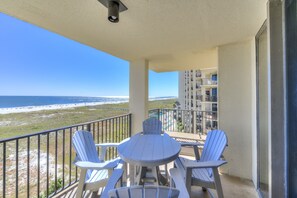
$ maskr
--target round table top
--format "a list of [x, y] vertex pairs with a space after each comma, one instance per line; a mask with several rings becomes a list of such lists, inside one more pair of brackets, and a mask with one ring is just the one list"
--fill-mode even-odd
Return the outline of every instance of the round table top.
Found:
[[142, 166], [157, 166], [168, 163], [174, 160], [178, 157], [181, 147], [179, 143], [172, 138], [167, 134], [148, 134], [144, 135], [144, 134], [139, 133], [124, 141], [118, 146], [118, 151], [121, 158], [125, 161], [132, 164]]

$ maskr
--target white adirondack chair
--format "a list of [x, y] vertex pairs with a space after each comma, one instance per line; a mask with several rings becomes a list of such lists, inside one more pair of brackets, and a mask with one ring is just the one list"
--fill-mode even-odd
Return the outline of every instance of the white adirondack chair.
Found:
[[190, 198], [189, 192], [187, 190], [186, 186], [184, 182], [183, 176], [182, 176], [177, 168], [172, 168], [169, 170], [170, 176], [170, 185], [171, 187], [175, 187], [180, 191], [179, 196], [179, 198]]
[[125, 187], [111, 190], [110, 192], [109, 190], [109, 198], [178, 198], [179, 192], [180, 191], [174, 188], [165, 187], [157, 186], [134, 186], [132, 187]]
[[219, 130], [214, 130], [209, 132], [208, 132], [207, 136], [201, 156], [200, 160], [191, 160], [181, 157], [174, 161], [179, 173], [180, 173], [184, 179], [187, 190], [190, 194], [192, 185], [197, 185], [205, 188], [209, 188], [216, 189], [219, 198], [223, 198], [223, 192], [221, 184], [220, 177], [218, 171], [218, 167], [228, 162], [222, 161], [220, 159], [224, 150], [227, 145], [228, 140], [226, 135], [223, 131]]
[[[162, 130], [162, 123], [159, 119], [152, 117], [143, 121], [143, 134], [146, 135], [159, 135], [163, 133]], [[158, 175], [160, 171], [158, 166], [153, 171], [151, 167], [136, 167], [136, 174], [144, 174], [147, 172], [152, 172], [153, 178], [150, 177], [146, 179], [154, 179], [156, 184], [158, 184], [158, 179], [159, 181]], [[165, 174], [167, 174], [167, 165], [165, 165]], [[143, 179], [145, 180], [145, 178]]]
[[[107, 185], [110, 189], [114, 188], [116, 184], [121, 177], [123, 173], [122, 166], [124, 165], [120, 159], [116, 159], [104, 162], [104, 158], [106, 150], [106, 148], [111, 146], [115, 147], [119, 144], [115, 143], [95, 144], [91, 133], [87, 131], [77, 131], [73, 137], [73, 146], [76, 152], [77, 156], [76, 160], [75, 165], [81, 169], [80, 177], [76, 195], [77, 198], [81, 198], [84, 190], [89, 190], [93, 192], [97, 192], [100, 187], [105, 187], [108, 181], [112, 184]], [[97, 154], [96, 145], [102, 147], [100, 155], [100, 159]], [[114, 181], [109, 181], [111, 179]]]
[[162, 132], [162, 123], [161, 121], [157, 119], [152, 117], [153, 118], [149, 118], [144, 121], [143, 122], [143, 134], [161, 134]]

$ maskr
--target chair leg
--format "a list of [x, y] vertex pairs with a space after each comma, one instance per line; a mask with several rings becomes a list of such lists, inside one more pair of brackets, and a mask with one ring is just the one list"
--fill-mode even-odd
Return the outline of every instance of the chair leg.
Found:
[[168, 185], [172, 188], [176, 187], [175, 186], [174, 181], [172, 177], [170, 177], [170, 185]]
[[159, 185], [160, 184], [159, 177], [159, 172], [158, 168], [160, 167], [152, 167], [152, 172], [153, 176], [156, 180], [155, 181], [155, 185]]
[[[167, 173], [165, 177], [161, 174], [159, 166], [158, 167], [157, 165], [156, 170], [158, 181], [158, 185], [162, 184], [163, 185], [167, 185], [168, 183], [168, 178]], [[167, 172], [167, 170], [164, 171]]]
[[192, 169], [190, 168], [186, 168], [186, 172], [185, 179], [186, 187], [189, 194], [191, 194], [192, 177]]
[[135, 166], [131, 164], [129, 164], [129, 181], [131, 186], [134, 185], [135, 185], [136, 171], [136, 166]]
[[195, 156], [196, 161], [197, 160], [200, 160], [200, 156], [198, 148], [198, 146], [194, 145], [193, 148]]
[[122, 179], [123, 182], [127, 183], [128, 171], [127, 169], [128, 167], [126, 162], [124, 162], [123, 167], [124, 173]]
[[84, 187], [86, 175], [87, 169], [81, 169], [79, 182], [76, 194], [76, 198], [81, 198], [83, 194]]
[[[134, 175], [133, 179], [134, 177], [132, 185], [133, 184], [134, 186], [136, 182], [136, 185], [139, 185], [141, 178], [141, 171], [138, 171], [139, 166], [134, 166]], [[141, 170], [141, 167], [140, 168]]]
[[168, 178], [168, 164], [165, 164], [165, 176], [168, 181], [169, 176]]
[[218, 171], [218, 169], [217, 168], [213, 168], [214, 180], [218, 196], [218, 198], [224, 198], [223, 193], [222, 187], [219, 174]]

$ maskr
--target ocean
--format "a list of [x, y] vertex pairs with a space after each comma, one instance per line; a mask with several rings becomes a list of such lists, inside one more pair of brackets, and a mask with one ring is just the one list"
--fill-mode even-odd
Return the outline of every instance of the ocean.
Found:
[[72, 104], [89, 103], [102, 102], [106, 103], [121, 102], [127, 102], [129, 98], [125, 97], [90, 97], [70, 96], [0, 96], [0, 108], [12, 108], [17, 107], [38, 106], [52, 105], [67, 104]]
[[[114, 96], [110, 97], [106, 96], [102, 97], [94, 97], [72, 96], [0, 96], [0, 114], [12, 113], [23, 112], [36, 111], [41, 110], [58, 109], [69, 108], [83, 106], [90, 106], [104, 104], [109, 104], [126, 102], [130, 101], [128, 97], [118, 97]], [[167, 96], [169, 97], [153, 97], [149, 100], [155, 100], [172, 99], [177, 97]]]

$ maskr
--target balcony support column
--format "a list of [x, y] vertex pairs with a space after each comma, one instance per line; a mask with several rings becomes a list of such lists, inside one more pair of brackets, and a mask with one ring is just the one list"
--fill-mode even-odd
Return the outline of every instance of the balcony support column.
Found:
[[[267, 5], [268, 5], [268, 55], [269, 75], [270, 81], [269, 98], [268, 102], [269, 108], [269, 129], [268, 136], [269, 168], [269, 198], [284, 197], [288, 197], [286, 176], [287, 172], [286, 167], [286, 151], [287, 147], [286, 136], [286, 87], [287, 83], [286, 80], [286, 70], [284, 57], [285, 51], [284, 51], [283, 8], [283, 1], [279, 0], [270, 0]], [[289, 82], [295, 85], [297, 81], [290, 78], [290, 74], [294, 75], [296, 72], [296, 67], [292, 67], [289, 73]], [[296, 98], [294, 97], [291, 108], [295, 105]], [[290, 173], [290, 176], [294, 175], [297, 176], [296, 171]], [[294, 94], [296, 87], [290, 91]], [[292, 108], [292, 112], [296, 113], [296, 110]], [[296, 123], [295, 118], [292, 123]], [[294, 198], [294, 195], [289, 196]], [[296, 189], [295, 191], [295, 197], [296, 195]], [[294, 189], [296, 185], [295, 186], [291, 189]], [[295, 42], [289, 41], [293, 43]], [[290, 87], [290, 83], [288, 87]]]
[[132, 135], [142, 131], [142, 123], [148, 116], [148, 61], [146, 60], [138, 60], [134, 61], [130, 61], [130, 77], [129, 104], [129, 108], [131, 114], [132, 112]]
[[218, 65], [219, 87], [218, 92], [219, 104], [218, 108], [219, 118], [219, 128], [225, 131], [228, 137], [228, 149], [224, 152], [224, 156], [228, 163], [226, 166], [222, 166], [220, 171], [231, 175], [248, 179], [252, 179], [253, 173], [252, 167], [253, 139], [253, 133], [255, 133], [255, 123], [256, 118], [255, 114], [256, 106], [254, 101], [256, 100], [253, 81], [254, 83], [256, 80], [254, 71], [255, 69], [255, 52], [254, 39], [223, 45], [218, 48], [218, 53], [219, 61]]

